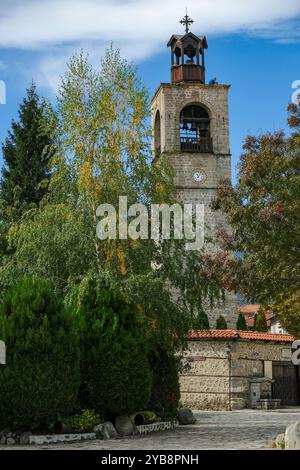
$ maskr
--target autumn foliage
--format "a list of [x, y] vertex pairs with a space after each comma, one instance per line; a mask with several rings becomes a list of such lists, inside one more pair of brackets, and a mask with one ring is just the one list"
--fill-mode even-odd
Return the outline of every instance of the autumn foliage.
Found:
[[244, 145], [244, 151], [240, 160], [237, 186], [233, 187], [228, 180], [221, 180], [213, 208], [224, 210], [231, 228], [231, 233], [219, 232], [219, 238], [222, 251], [208, 259], [208, 271], [219, 277], [226, 288], [239, 292], [250, 301], [254, 299], [265, 307], [271, 304], [271, 308], [277, 312], [282, 325], [287, 327], [292, 334], [300, 335], [300, 315], [299, 300], [300, 268], [300, 107], [292, 104], [288, 107], [288, 123], [291, 131], [288, 136], [283, 132], [258, 136], [248, 136]]

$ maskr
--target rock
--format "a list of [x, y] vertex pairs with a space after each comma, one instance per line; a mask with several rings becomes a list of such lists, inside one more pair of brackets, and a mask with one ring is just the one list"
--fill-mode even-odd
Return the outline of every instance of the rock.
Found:
[[112, 438], [113, 439], [118, 437], [118, 434], [115, 428], [111, 422], [105, 422], [105, 423], [95, 426], [93, 430], [96, 434], [100, 435], [103, 439], [108, 439]]
[[11, 437], [7, 438], [7, 442], [6, 440], [7, 445], [12, 445], [16, 444], [16, 442], [14, 438]]
[[285, 437], [285, 449], [288, 450], [300, 450], [300, 423], [299, 421], [290, 425], [286, 428]]
[[108, 433], [110, 438], [117, 438], [118, 436], [118, 434], [114, 426], [111, 422], [106, 422], [105, 421], [104, 426]]
[[19, 441], [21, 445], [28, 445], [29, 443], [29, 437], [33, 434], [30, 432], [25, 432], [20, 435]]
[[134, 434], [134, 426], [131, 419], [128, 416], [124, 415], [116, 418], [115, 425], [116, 431], [122, 436], [129, 436]]
[[278, 435], [276, 439], [275, 444], [276, 448], [280, 449], [284, 449], [285, 447], [285, 435], [286, 434], [282, 433]]
[[6, 443], [6, 436], [2, 436], [0, 439], [0, 443], [1, 445], [5, 445]]
[[196, 422], [196, 418], [194, 417], [193, 413], [190, 409], [184, 408], [183, 408], [178, 411], [177, 418], [180, 424], [183, 425], [188, 425], [193, 424]]

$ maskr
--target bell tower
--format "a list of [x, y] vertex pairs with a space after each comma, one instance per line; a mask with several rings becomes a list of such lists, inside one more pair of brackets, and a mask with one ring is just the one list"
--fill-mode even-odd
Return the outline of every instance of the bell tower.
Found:
[[[167, 155], [174, 171], [175, 197], [183, 203], [204, 204], [205, 214], [205, 236], [213, 236], [219, 228], [226, 227], [225, 216], [220, 212], [213, 212], [210, 206], [221, 178], [231, 178], [231, 158], [229, 142], [228, 94], [230, 85], [217, 83], [215, 79], [206, 84], [205, 53], [208, 47], [206, 37], [196, 35], [189, 31], [189, 25], [194, 22], [187, 15], [179, 22], [185, 26], [185, 35], [172, 35], [168, 43], [171, 51], [171, 83], [161, 83], [151, 99], [151, 108], [153, 139], [153, 148], [155, 159], [163, 158]], [[226, 319], [229, 327], [235, 327], [237, 316], [237, 303], [233, 295], [228, 294], [226, 302], [209, 313], [210, 327], [214, 328], [216, 319], [221, 313]]]

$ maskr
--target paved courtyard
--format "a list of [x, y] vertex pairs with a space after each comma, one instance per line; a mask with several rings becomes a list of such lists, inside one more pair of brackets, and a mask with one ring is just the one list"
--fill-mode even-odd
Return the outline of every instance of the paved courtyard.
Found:
[[[42, 447], [32, 446], [25, 448], [36, 449], [43, 449], [118, 450], [190, 450], [213, 449], [225, 449], [229, 450], [240, 449], [272, 449], [272, 444], [278, 434], [284, 432], [287, 424], [300, 420], [300, 408], [273, 411], [267, 411], [245, 410], [229, 412], [220, 412], [196, 411], [197, 423], [192, 426], [181, 426], [174, 431], [153, 434], [143, 437], [103, 441], [95, 441], [72, 444], [47, 445]], [[8, 449], [8, 446], [2, 446], [1, 449]], [[15, 445], [14, 449], [23, 448]]]

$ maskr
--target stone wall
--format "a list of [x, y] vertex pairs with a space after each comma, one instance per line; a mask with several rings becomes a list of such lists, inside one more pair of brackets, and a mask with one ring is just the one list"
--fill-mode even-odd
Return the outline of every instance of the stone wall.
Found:
[[[175, 196], [178, 201], [184, 203], [204, 205], [205, 237], [213, 237], [218, 229], [227, 227], [225, 216], [220, 212], [214, 212], [211, 208], [211, 202], [214, 197], [220, 178], [231, 178], [231, 160], [229, 139], [228, 94], [230, 85], [207, 85], [196, 82], [184, 82], [176, 84], [161, 84], [152, 98], [151, 104], [152, 128], [155, 132], [155, 121], [159, 111], [160, 121], [160, 146], [162, 153], [161, 158], [168, 158], [174, 170]], [[198, 104], [204, 107], [210, 116], [210, 130], [213, 143], [213, 154], [181, 152], [180, 145], [180, 111], [189, 104]], [[225, 302], [212, 309], [207, 306], [207, 311], [211, 327], [215, 327], [217, 318], [222, 314], [226, 319], [228, 326], [235, 328], [238, 310], [238, 304], [234, 295], [228, 292]], [[203, 180], [198, 183], [194, 181], [193, 176], [196, 170], [201, 170], [205, 176]], [[216, 247], [209, 245], [206, 250], [211, 251]], [[157, 139], [153, 138], [153, 145], [157, 144]]]
[[[197, 409], [229, 410], [229, 385], [231, 397], [231, 405], [234, 410], [251, 406], [250, 386], [251, 380], [256, 377], [264, 377], [265, 373], [264, 361], [290, 361], [287, 354], [291, 352], [291, 343], [274, 343], [266, 341], [237, 340], [233, 341], [200, 339], [189, 343], [189, 349], [185, 354], [185, 358], [191, 368], [180, 377], [181, 397], [182, 405]], [[228, 355], [226, 349], [229, 343], [231, 347], [231, 370], [229, 366]]]
[[211, 136], [213, 140], [215, 154], [229, 155], [229, 129], [228, 106], [228, 95], [229, 85], [206, 85], [196, 82], [172, 84], [162, 83], [159, 87], [151, 100], [152, 126], [153, 130], [157, 110], [159, 110], [161, 119], [161, 146], [162, 152], [180, 152], [180, 140], [179, 136], [180, 118], [180, 113], [183, 108], [190, 104], [201, 104], [208, 111], [211, 121]]

